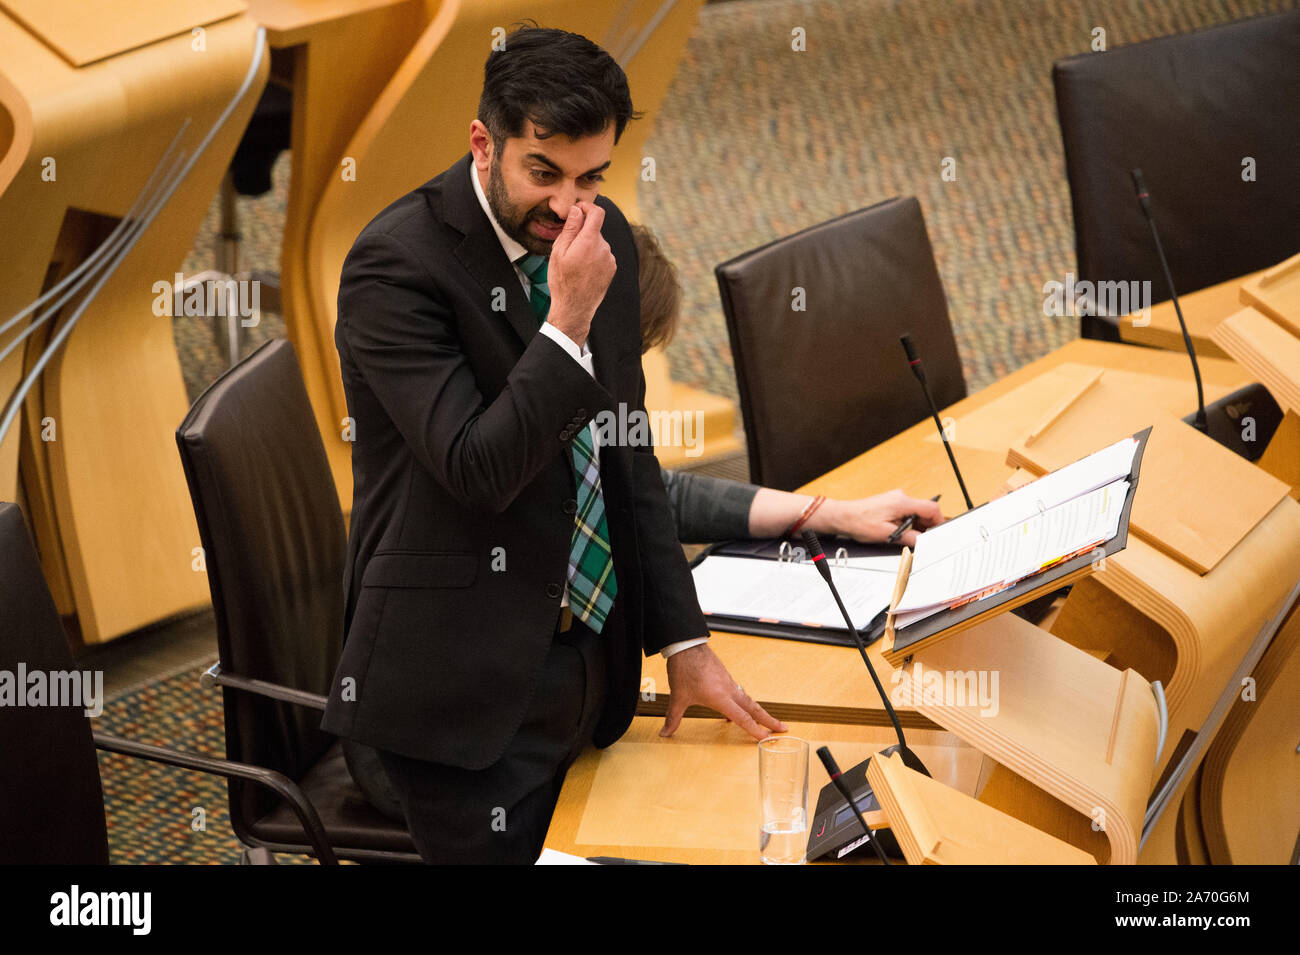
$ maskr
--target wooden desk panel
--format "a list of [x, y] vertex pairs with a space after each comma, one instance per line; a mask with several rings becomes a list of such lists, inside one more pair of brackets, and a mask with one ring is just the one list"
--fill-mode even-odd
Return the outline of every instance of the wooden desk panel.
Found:
[[[782, 721], [823, 722], [877, 726], [891, 725], [857, 649], [721, 632], [712, 633], [711, 646], [749, 695]], [[665, 660], [657, 654], [643, 662], [642, 699], [637, 712], [642, 715], [663, 717], [670, 699]], [[878, 652], [879, 641], [868, 648], [868, 655], [888, 693], [899, 683], [892, 668]], [[903, 702], [895, 703], [903, 728], [937, 728], [934, 723]], [[716, 716], [705, 708], [691, 707], [687, 716]]]
[[[1263, 274], [1265, 269], [1181, 296], [1180, 302], [1188, 331], [1199, 359], [1229, 357], [1212, 338], [1211, 334], [1217, 324], [1241, 307], [1241, 285]], [[1135, 326], [1133, 319], [1141, 316], [1125, 316], [1120, 319], [1120, 336], [1125, 341], [1185, 354], [1185, 347], [1173, 303], [1169, 300], [1152, 306], [1148, 324]]]
[[[672, 739], [659, 738], [661, 720], [638, 716], [624, 738], [604, 751], [587, 750], [570, 769], [546, 841], [546, 847], [583, 856], [611, 856], [660, 861], [714, 864], [758, 864], [759, 808], [757, 743], [736, 725], [717, 719], [685, 719]], [[815, 753], [817, 746], [828, 744], [843, 770], [895, 742], [891, 730], [836, 724], [792, 723], [789, 734], [810, 741], [809, 814], [814, 813], [818, 792], [829, 780]], [[918, 730], [908, 733], [908, 741], [936, 779], [972, 796], [979, 782], [985, 758], [947, 732]], [[874, 827], [886, 824], [880, 813], [869, 813], [867, 822]]]
[[243, 13], [247, 9], [244, 0], [132, 0], [113, 4], [112, 10], [88, 10], [84, 0], [0, 0], [0, 7], [20, 22], [45, 44], [56, 51], [72, 66], [81, 67], [181, 34], [189, 35], [192, 29]]
[[[0, 451], [0, 499], [16, 499], [19, 467], [29, 482], [27, 503], [60, 612], [76, 612], [84, 641], [92, 644], [202, 606], [209, 600], [206, 578], [192, 566], [199, 538], [173, 434], [188, 405], [172, 331], [172, 322], [192, 319], [158, 315], [155, 282], [170, 284], [226, 170], [267, 76], [266, 59], [250, 74], [259, 47], [256, 26], [246, 17], [232, 17], [205, 26], [205, 53], [196, 56], [188, 30], [155, 43], [150, 22], [130, 52], [75, 69], [11, 17], [0, 13], [0, 113], [16, 121], [0, 170], [0, 221], [23, 225], [0, 233], [0, 315], [11, 316], [38, 298], [53, 264], [65, 273], [84, 260], [110, 227], [126, 214], [178, 130], [190, 120], [179, 148], [191, 153], [248, 79], [243, 97], [155, 219], [111, 275], [100, 273], [97, 293], [25, 401], [28, 421], [53, 420], [49, 437], [11, 428]], [[65, 330], [71, 305], [27, 344], [0, 361], [0, 393], [7, 395], [36, 360], [34, 346]], [[204, 4], [179, 4], [180, 11], [203, 23]], [[27, 330], [27, 320], [4, 339]]]

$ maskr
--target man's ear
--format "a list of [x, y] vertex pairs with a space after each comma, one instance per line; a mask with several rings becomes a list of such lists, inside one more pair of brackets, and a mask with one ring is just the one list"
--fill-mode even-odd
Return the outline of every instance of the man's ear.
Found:
[[471, 122], [470, 131], [470, 148], [475, 166], [484, 173], [488, 172], [492, 163], [494, 150], [494, 144], [491, 134], [480, 120], [476, 119]]

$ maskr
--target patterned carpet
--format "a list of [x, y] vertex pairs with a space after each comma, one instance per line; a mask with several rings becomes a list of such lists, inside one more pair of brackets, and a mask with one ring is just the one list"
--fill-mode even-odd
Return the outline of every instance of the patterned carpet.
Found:
[[[657, 161], [657, 182], [642, 184], [641, 208], [680, 270], [685, 287], [683, 327], [669, 354], [675, 378], [734, 398], [736, 387], [713, 271], [714, 265], [782, 235], [895, 195], [919, 196], [944, 282], [969, 388], [974, 391], [1076, 336], [1075, 319], [1047, 320], [1041, 314], [1041, 287], [1074, 266], [1070, 207], [1050, 79], [1052, 61], [1089, 48], [1094, 27], [1103, 27], [1109, 47], [1294, 6], [1281, 0], [739, 0], [705, 6], [646, 149]], [[102, 757], [115, 861], [234, 862], [239, 857], [227, 819], [224, 784], [107, 755]], [[223, 750], [219, 696], [197, 689], [197, 669], [135, 691], [105, 708], [104, 726], [133, 736], [219, 753]], [[287, 153], [276, 166], [271, 194], [238, 202], [244, 237], [242, 267], [277, 271], [289, 166]], [[200, 321], [173, 324], [188, 388], [192, 398], [225, 367], [210, 328]], [[216, 201], [183, 269], [187, 275], [212, 266], [217, 219]], [[260, 325], [248, 331], [246, 349], [285, 332], [277, 316], [264, 314]], [[195, 805], [207, 810], [207, 832], [190, 829]], [[956, 182], [939, 177], [944, 156], [956, 159]], [[791, 51], [791, 30], [806, 30], [807, 51]]]
[[[897, 195], [916, 195], [921, 202], [949, 305], [969, 390], [975, 391], [1077, 336], [1077, 320], [1043, 318], [1041, 285], [1074, 267], [1072, 219], [1050, 75], [1054, 60], [1088, 50], [1093, 27], [1105, 28], [1108, 48], [1295, 5], [1255, 0], [784, 0], [757, 0], [705, 7], [646, 150], [657, 159], [657, 183], [641, 185], [640, 203], [645, 220], [659, 232], [686, 285], [682, 333], [668, 351], [675, 378], [735, 397], [734, 373], [712, 268], [722, 261], [788, 233]], [[956, 182], [942, 181], [939, 164], [947, 156], [956, 159]], [[791, 51], [791, 30], [806, 29], [806, 53]]]
[[[113, 754], [100, 753], [99, 758], [109, 822], [110, 859], [115, 863], [162, 863], [169, 864], [238, 863], [241, 852], [230, 825], [224, 780]], [[199, 688], [199, 667], [151, 683], [107, 702], [96, 728], [137, 740], [215, 756], [224, 756], [224, 734], [220, 692]]]
[[[230, 824], [225, 778], [101, 752], [99, 758], [108, 822], [110, 858], [114, 864], [238, 864], [242, 851]], [[136, 740], [217, 757], [225, 756], [221, 690], [200, 688], [199, 675], [205, 667], [190, 667], [108, 700], [95, 728]], [[280, 864], [315, 864], [313, 859], [278, 854]]]

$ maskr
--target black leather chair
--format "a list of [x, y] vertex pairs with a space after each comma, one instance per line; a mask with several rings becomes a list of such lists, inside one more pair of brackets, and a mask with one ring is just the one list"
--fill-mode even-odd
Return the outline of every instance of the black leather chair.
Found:
[[[891, 199], [798, 232], [719, 265], [716, 270], [740, 394], [752, 481], [783, 490], [795, 489], [928, 416], [928, 407], [898, 339], [909, 333], [927, 370], [927, 379], [940, 409], [966, 396], [966, 386], [941, 283], [918, 200], [908, 197]], [[797, 290], [802, 290], [804, 311], [795, 310]]]
[[[92, 729], [85, 714], [85, 698], [55, 700], [51, 695], [42, 706], [0, 706], [0, 757], [4, 782], [0, 787], [0, 864], [107, 864], [109, 860], [106, 822], [96, 749], [233, 778], [267, 787], [287, 801], [321, 863], [337, 863], [314, 809], [298, 787], [278, 773], [217, 758], [134, 741]], [[58, 613], [44, 580], [28, 528], [16, 503], [0, 503], [0, 669], [16, 675], [21, 664], [27, 674], [71, 674], [76, 668]]]
[[[1141, 168], [1176, 289], [1182, 295], [1274, 264], [1300, 251], [1300, 191], [1296, 187], [1300, 141], [1300, 11], [1290, 11], [1061, 60], [1052, 69], [1074, 219], [1079, 281], [1150, 281], [1153, 303], [1170, 298], [1166, 281], [1132, 183], [1131, 169]], [[1116, 319], [1083, 317], [1082, 336], [1119, 341]], [[1254, 159], [1254, 181], [1243, 181], [1243, 159]]]
[[[176, 434], [201, 537], [217, 625], [219, 661], [205, 676], [205, 682], [223, 687], [227, 755], [278, 772], [299, 783], [319, 812], [330, 842], [340, 857], [364, 861], [420, 861], [406, 827], [375, 810], [352, 781], [339, 740], [318, 728], [343, 642], [343, 576], [346, 540], [341, 510], [327, 458], [290, 342], [272, 339], [216, 380], [195, 402]], [[229, 791], [232, 826], [242, 842], [280, 852], [307, 852], [303, 829], [291, 812], [264, 794], [233, 779]]]

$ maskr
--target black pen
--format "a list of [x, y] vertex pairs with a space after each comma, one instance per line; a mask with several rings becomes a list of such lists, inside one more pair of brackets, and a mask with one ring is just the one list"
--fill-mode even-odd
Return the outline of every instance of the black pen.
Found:
[[[903, 533], [911, 529], [918, 515], [913, 514], [906, 517], [904, 521], [891, 534], [887, 540], [888, 543], [896, 543]], [[937, 503], [942, 495], [936, 494], [930, 500]]]

